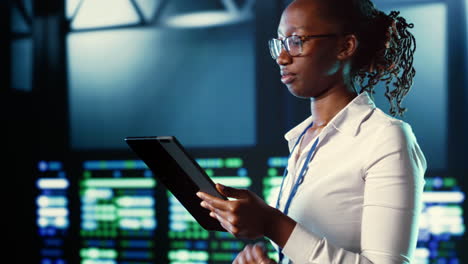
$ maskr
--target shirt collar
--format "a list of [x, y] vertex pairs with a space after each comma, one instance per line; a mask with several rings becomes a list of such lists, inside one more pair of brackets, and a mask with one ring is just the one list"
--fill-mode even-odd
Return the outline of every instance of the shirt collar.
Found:
[[[353, 137], [357, 135], [360, 125], [367, 115], [376, 107], [368, 92], [364, 91], [356, 97], [337, 113], [322, 131], [322, 133], [327, 133], [330, 129], [335, 129], [340, 132], [353, 136]], [[284, 137], [288, 141], [298, 138], [300, 135], [306, 128], [315, 119], [312, 115], [298, 125], [287, 132]]]

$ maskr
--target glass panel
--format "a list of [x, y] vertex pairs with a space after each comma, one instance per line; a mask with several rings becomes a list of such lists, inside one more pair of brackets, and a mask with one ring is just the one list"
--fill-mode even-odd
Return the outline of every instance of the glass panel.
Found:
[[76, 149], [128, 149], [123, 140], [125, 136], [158, 135], [176, 135], [185, 146], [192, 147], [246, 146], [255, 144], [255, 52], [254, 21], [233, 26], [213, 28], [206, 30], [178, 30], [153, 28], [70, 34], [68, 40], [69, 75], [71, 126], [71, 137], [72, 147]]
[[67, 0], [66, 3], [66, 14], [67, 18], [71, 18], [74, 14], [79, 6], [80, 2], [84, 1], [82, 0]]
[[20, 39], [12, 41], [11, 47], [12, 51], [11, 63], [12, 69], [12, 88], [28, 92], [32, 90], [32, 69], [33, 65], [32, 48], [33, 44], [31, 39]]
[[[448, 127], [447, 116], [447, 76], [446, 19], [446, 3], [431, 3], [429, 4], [399, 7], [394, 5], [384, 8], [387, 13], [391, 10], [400, 10], [401, 14], [409, 22], [415, 25], [411, 32], [415, 35], [417, 46], [414, 63], [416, 74], [413, 86], [401, 105], [408, 108], [403, 120], [410, 124], [425, 155], [429, 169], [444, 169], [447, 165], [447, 131]], [[384, 95], [385, 87], [380, 86], [375, 89], [376, 105], [389, 114], [390, 105]]]
[[16, 5], [12, 5], [11, 10], [12, 11], [11, 16], [11, 26], [12, 32], [17, 33], [30, 33], [30, 28], [29, 26], [22, 15], [18, 9]]
[[102, 27], [114, 26], [119, 25], [134, 24], [139, 22], [139, 17], [129, 0], [101, 0], [97, 1], [93, 0], [84, 0], [79, 11], [76, 16], [71, 25], [72, 29], [78, 29]]
[[137, 3], [144, 16], [146, 21], [148, 21], [152, 19], [157, 8], [161, 3], [163, 1], [159, 0], [136, 0], [135, 2]]

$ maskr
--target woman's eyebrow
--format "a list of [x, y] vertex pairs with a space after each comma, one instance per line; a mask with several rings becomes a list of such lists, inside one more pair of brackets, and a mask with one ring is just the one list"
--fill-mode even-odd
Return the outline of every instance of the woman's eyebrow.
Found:
[[[294, 31], [295, 32], [296, 30], [303, 29], [307, 29], [307, 27], [305, 26], [300, 26], [296, 27], [291, 27], [290, 29]], [[285, 35], [280, 31], [282, 30], [278, 30], [277, 34], [280, 35]]]

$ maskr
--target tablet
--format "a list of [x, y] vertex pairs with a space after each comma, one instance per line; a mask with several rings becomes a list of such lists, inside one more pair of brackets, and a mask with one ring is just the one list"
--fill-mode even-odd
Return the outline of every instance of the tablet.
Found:
[[177, 139], [173, 136], [159, 136], [157, 137], [129, 137], [125, 138], [126, 142], [137, 155], [149, 168], [160, 182], [165, 186], [188, 211], [204, 229], [214, 231], [226, 231], [217, 220], [209, 216], [209, 210], [200, 206], [201, 200], [196, 194], [199, 190], [224, 200], [228, 199], [217, 191], [215, 184], [206, 173], [192, 157], [187, 152]]

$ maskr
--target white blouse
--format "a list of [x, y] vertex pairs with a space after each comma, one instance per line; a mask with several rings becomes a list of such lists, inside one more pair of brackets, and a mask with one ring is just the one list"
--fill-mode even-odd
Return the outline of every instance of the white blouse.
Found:
[[[367, 92], [363, 92], [338, 113], [319, 134], [319, 142], [308, 168], [303, 182], [300, 186], [290, 206], [288, 215], [298, 223], [291, 234], [282, 251], [285, 256], [285, 264], [288, 258], [295, 263], [339, 264], [356, 263], [393, 264], [410, 263], [416, 246], [418, 230], [418, 218], [422, 208], [421, 198], [425, 181], [426, 161], [409, 124], [391, 117], [376, 107]], [[303, 150], [296, 163], [297, 146], [288, 163], [288, 174], [285, 180], [279, 209], [283, 210], [291, 189], [312, 145], [313, 139]], [[285, 136], [291, 150], [302, 132], [314, 120], [312, 115], [300, 124], [288, 132]]]

